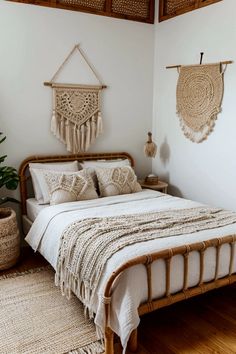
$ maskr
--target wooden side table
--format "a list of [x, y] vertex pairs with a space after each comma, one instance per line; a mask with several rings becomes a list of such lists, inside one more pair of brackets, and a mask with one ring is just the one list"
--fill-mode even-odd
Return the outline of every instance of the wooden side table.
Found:
[[138, 181], [142, 188], [145, 188], [154, 190], [159, 191], [163, 193], [167, 193], [168, 185], [168, 183], [162, 181], [158, 181], [158, 183], [156, 184], [148, 184], [144, 182], [146, 181], [142, 180], [138, 180]]

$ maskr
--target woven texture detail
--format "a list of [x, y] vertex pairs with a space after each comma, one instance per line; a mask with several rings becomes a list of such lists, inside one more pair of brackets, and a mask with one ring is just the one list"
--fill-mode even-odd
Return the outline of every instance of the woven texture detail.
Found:
[[177, 87], [177, 112], [180, 118], [181, 126], [186, 137], [192, 141], [198, 143], [207, 138], [214, 126], [217, 115], [220, 111], [223, 94], [223, 76], [221, 72], [221, 64], [213, 64], [211, 65], [185, 66], [180, 68], [180, 72]]
[[20, 251], [20, 238], [17, 224], [15, 211], [10, 208], [0, 208], [0, 270], [7, 269], [14, 265], [17, 261], [19, 257]]
[[0, 278], [0, 331], [1, 335], [0, 348], [1, 354], [85, 354], [99, 354], [105, 351], [98, 340], [93, 322], [85, 318], [83, 306], [75, 296], [72, 296], [70, 301], [62, 297], [60, 291], [54, 286], [54, 272], [48, 268], [47, 270], [33, 271], [7, 278]]
[[67, 146], [67, 150], [74, 153], [87, 151], [90, 146], [102, 131], [102, 122], [100, 108], [100, 94], [101, 90], [97, 88], [69, 87], [53, 87], [53, 96], [54, 100], [53, 105], [53, 112], [51, 124], [51, 129], [54, 135], [59, 139]]
[[90, 316], [93, 315], [92, 311], [99, 282], [109, 259], [117, 252], [123, 248], [130, 245], [151, 240], [168, 237], [194, 233], [200, 231], [225, 226], [236, 222], [236, 213], [219, 209], [206, 207], [158, 212], [110, 217], [85, 219], [74, 222], [66, 228], [62, 235], [58, 258], [56, 276], [56, 284], [60, 285], [62, 293], [69, 297], [72, 290], [81, 300], [90, 312]]
[[113, 0], [112, 3], [112, 11], [116, 13], [137, 17], [146, 18], [149, 16], [149, 6], [150, 0], [128, 0], [130, 1], [124, 0]]
[[82, 6], [88, 8], [100, 10], [104, 10], [105, 0], [59, 0], [58, 3], [72, 5]]
[[52, 171], [43, 171], [44, 175], [49, 188], [50, 196], [50, 204], [57, 204], [65, 202], [70, 202], [80, 200], [88, 200], [98, 198], [94, 185], [92, 178], [87, 170], [85, 170], [75, 173], [64, 173]]
[[175, 12], [184, 8], [186, 8], [195, 4], [197, 2], [194, 0], [168, 0], [166, 1], [165, 2], [165, 15], [169, 15], [174, 13]]
[[127, 194], [131, 193], [140, 192], [142, 189], [140, 185], [137, 181], [137, 178], [131, 166], [126, 167], [106, 168], [97, 168], [95, 169], [98, 181], [100, 194], [103, 197], [116, 195]]

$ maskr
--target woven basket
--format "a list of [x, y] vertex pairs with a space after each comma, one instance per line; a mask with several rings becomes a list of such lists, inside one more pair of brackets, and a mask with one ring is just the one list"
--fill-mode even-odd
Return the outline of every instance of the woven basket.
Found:
[[0, 208], [0, 270], [8, 269], [16, 263], [19, 257], [20, 251], [20, 237], [16, 219], [16, 214], [14, 210], [10, 208]]

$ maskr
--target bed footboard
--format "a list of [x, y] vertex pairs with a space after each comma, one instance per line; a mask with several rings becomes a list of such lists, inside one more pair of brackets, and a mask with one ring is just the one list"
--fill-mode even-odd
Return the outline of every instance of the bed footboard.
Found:
[[[108, 327], [110, 312], [110, 307], [113, 283], [121, 272], [136, 265], [143, 264], [146, 269], [146, 275], [148, 293], [146, 302], [140, 305], [138, 311], [140, 316], [149, 313], [158, 309], [195, 296], [217, 288], [231, 284], [236, 281], [236, 274], [233, 270], [235, 251], [236, 235], [232, 235], [219, 238], [217, 238], [205, 241], [164, 250], [159, 252], [153, 253], [138, 257], [124, 264], [113, 273], [108, 282], [104, 294], [104, 298], [106, 319], [105, 342], [105, 354], [114, 354], [113, 331]], [[152, 263], [161, 259], [165, 261], [166, 275], [166, 280], [165, 295], [161, 298], [157, 299], [153, 297], [152, 287]], [[173, 294], [170, 293], [171, 285], [171, 263], [174, 256], [182, 255], [184, 259], [184, 278], [182, 290], [177, 293]], [[199, 279], [198, 284], [193, 287], [188, 287], [189, 271], [189, 254], [196, 251], [199, 253], [200, 262]], [[214, 278], [212, 281], [204, 282], [203, 278], [205, 266], [205, 253], [207, 249], [212, 247], [216, 249], [216, 262]], [[220, 256], [221, 246], [227, 244], [228, 244], [230, 248], [229, 271], [227, 276], [219, 279], [219, 272]], [[132, 351], [136, 351], [137, 347], [137, 329], [132, 334], [129, 343], [129, 349]]]

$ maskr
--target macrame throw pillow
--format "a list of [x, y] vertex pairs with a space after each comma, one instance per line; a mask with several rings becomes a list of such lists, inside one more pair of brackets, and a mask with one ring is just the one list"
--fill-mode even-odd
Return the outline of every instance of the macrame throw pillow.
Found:
[[132, 167], [126, 166], [128, 167], [106, 168], [97, 168], [95, 169], [98, 180], [99, 188], [101, 197], [111, 196], [131, 193], [140, 192], [142, 189], [140, 185], [137, 181], [137, 177], [133, 171]]
[[44, 171], [44, 175], [49, 188], [50, 198], [50, 205], [54, 205], [67, 202], [72, 202], [82, 200], [87, 200], [94, 199], [98, 198], [91, 176], [87, 170], [83, 170], [76, 173], [63, 173], [52, 171]]
[[84, 168], [88, 169], [89, 172], [93, 180], [95, 186], [97, 190], [99, 190], [98, 186], [98, 182], [95, 170], [97, 168], [112, 168], [119, 167], [130, 166], [130, 161], [127, 159], [116, 159], [114, 160], [97, 160], [85, 161], [81, 163], [80, 162], [80, 166], [84, 169]]
[[47, 170], [65, 172], [76, 172], [79, 170], [78, 161], [71, 161], [73, 162], [53, 163], [30, 163], [29, 165], [29, 169], [32, 179], [34, 194], [38, 204], [48, 204], [49, 202], [49, 192], [47, 184], [44, 177], [43, 173], [40, 172], [43, 170]]

